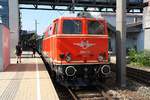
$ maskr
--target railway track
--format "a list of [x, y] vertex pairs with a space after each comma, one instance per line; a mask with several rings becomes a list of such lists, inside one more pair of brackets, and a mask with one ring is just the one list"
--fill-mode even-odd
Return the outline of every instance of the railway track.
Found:
[[[127, 65], [126, 69], [127, 73], [127, 77], [128, 77], [139, 82], [144, 83], [150, 85], [150, 72], [143, 70], [135, 68], [129, 67]], [[115, 64], [112, 64], [112, 71], [116, 72], [116, 68]]]
[[68, 89], [68, 88], [65, 87], [57, 83], [55, 83], [54, 86], [57, 92], [58, 96], [60, 100], [74, 100], [74, 97], [72, 95], [72, 93], [71, 95]]
[[138, 69], [129, 67], [127, 67], [127, 75], [128, 77], [140, 82], [150, 85], [150, 72]]
[[108, 93], [107, 94], [107, 89], [109, 89], [101, 86], [89, 86], [85, 87], [73, 88], [66, 87], [56, 83], [54, 85], [60, 100], [117, 100], [117, 98], [113, 98], [113, 95], [112, 95]]
[[112, 100], [113, 98], [111, 94], [107, 93], [107, 92], [106, 88], [105, 88], [101, 86], [90, 86], [88, 87], [82, 87], [78, 89], [73, 89], [67, 88], [70, 94], [72, 95], [73, 99], [74, 100]]

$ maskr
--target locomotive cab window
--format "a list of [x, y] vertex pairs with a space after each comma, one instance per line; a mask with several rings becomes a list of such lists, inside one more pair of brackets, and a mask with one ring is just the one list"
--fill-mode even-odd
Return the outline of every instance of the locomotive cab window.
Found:
[[101, 34], [104, 34], [104, 24], [102, 22], [96, 21], [88, 21], [88, 34], [99, 34], [97, 35]]
[[54, 33], [52, 34], [57, 34], [58, 30], [58, 23], [55, 23], [54, 26]]
[[81, 34], [82, 30], [82, 24], [80, 23], [83, 23], [79, 20], [64, 20], [63, 23], [63, 33], [66, 34]]
[[52, 26], [50, 26], [48, 30], [48, 36], [52, 35]]

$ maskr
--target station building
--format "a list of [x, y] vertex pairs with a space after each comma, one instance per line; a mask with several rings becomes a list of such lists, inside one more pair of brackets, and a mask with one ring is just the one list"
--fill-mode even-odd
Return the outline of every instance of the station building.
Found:
[[15, 47], [18, 42], [19, 38], [19, 7], [18, 0], [0, 0], [0, 23], [4, 26], [8, 28], [10, 33], [10, 53], [11, 57], [15, 57], [14, 50], [15, 52]]
[[2, 23], [8, 27], [9, 27], [9, 13], [8, 0], [0, 0], [0, 23]]
[[[128, 52], [129, 49], [133, 48], [138, 51], [143, 51], [144, 49], [144, 31], [142, 27], [143, 26], [142, 21], [143, 23], [143, 14], [137, 13], [138, 14], [130, 13], [126, 15], [126, 27], [127, 25], [126, 34], [126, 51]], [[115, 53], [116, 45], [115, 47], [116, 42], [115, 44], [116, 34], [115, 35], [116, 31], [116, 14], [114, 13], [102, 13], [102, 15], [108, 22], [109, 31], [110, 39], [109, 47], [112, 52]]]

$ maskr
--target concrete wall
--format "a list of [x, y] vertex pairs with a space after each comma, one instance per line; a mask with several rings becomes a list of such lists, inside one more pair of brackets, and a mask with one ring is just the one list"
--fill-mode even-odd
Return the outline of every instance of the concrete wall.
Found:
[[[149, 44], [150, 38], [150, 4], [149, 6], [144, 8], [143, 17], [143, 22], [144, 36], [144, 49], [146, 49], [150, 50], [150, 42]], [[144, 2], [145, 2], [149, 1], [150, 3], [150, 1], [148, 0], [144, 0]]]
[[3, 52], [2, 47], [3, 49], [2, 44], [2, 40], [1, 42], [2, 38], [2, 35], [3, 37], [2, 32], [2, 24], [0, 24], [0, 71], [3, 71]]
[[[141, 33], [135, 33], [127, 34], [126, 41], [126, 48], [129, 49], [134, 48], [138, 51], [143, 51], [144, 49], [144, 44], [143, 46], [144, 42], [144, 34], [142, 30]], [[116, 46], [115, 41], [115, 35], [114, 33], [111, 37], [111, 48], [113, 53], [115, 53], [115, 48], [116, 50], [115, 44]]]
[[10, 39], [11, 46], [10, 49], [10, 53], [11, 57], [15, 57], [15, 47], [18, 42], [19, 38], [19, 11], [18, 4], [18, 0], [9, 0], [9, 21], [10, 35], [11, 38]]
[[[132, 23], [136, 21], [138, 22], [142, 22], [143, 16], [142, 18], [143, 14], [127, 14], [126, 22], [127, 24]], [[114, 13], [101, 13], [101, 14], [111, 25], [116, 27], [116, 14]]]
[[150, 50], [150, 29], [145, 29], [144, 32], [144, 49], [146, 50]]
[[138, 47], [137, 42], [137, 38], [139, 33], [129, 33], [131, 34], [127, 34], [126, 43], [126, 48], [129, 49], [133, 48], [137, 49]]
[[[136, 34], [133, 33], [133, 35], [128, 36], [126, 40], [126, 48], [132, 48], [136, 45], [138, 51], [142, 51], [143, 50], [144, 40], [143, 35], [145, 35], [141, 32], [142, 33]], [[143, 18], [143, 14], [127, 14], [126, 22], [127, 24], [137, 22], [142, 22]], [[101, 13], [101, 14], [112, 26], [116, 27], [116, 14], [114, 13]], [[116, 45], [115, 40], [115, 34], [112, 34], [111, 39], [111, 44], [112, 52], [115, 53], [115, 48], [116, 50], [115, 43]], [[132, 38], [136, 38], [135, 40]], [[140, 30], [142, 31], [142, 29]]]
[[1, 24], [0, 25], [0, 71], [4, 71], [10, 63], [10, 34], [9, 29], [5, 26]]
[[110, 42], [112, 52], [115, 53], [116, 51], [115, 52], [116, 48], [116, 42], [115, 38], [116, 40], [115, 34], [112, 34], [111, 37], [110, 41], [111, 43]]
[[145, 31], [141, 30], [141, 33], [138, 34], [137, 39], [137, 51], [143, 51], [144, 49], [144, 32]]

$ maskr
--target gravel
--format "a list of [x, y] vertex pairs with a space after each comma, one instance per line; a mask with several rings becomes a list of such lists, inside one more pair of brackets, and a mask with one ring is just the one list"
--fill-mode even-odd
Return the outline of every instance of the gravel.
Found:
[[147, 86], [144, 84], [139, 83], [130, 79], [127, 79], [127, 84], [126, 88], [118, 88], [116, 85], [115, 77], [115, 73], [113, 73], [112, 78], [106, 81], [106, 85], [111, 88], [107, 91], [107, 92], [112, 95], [113, 95], [113, 100], [150, 100], [150, 86]]

